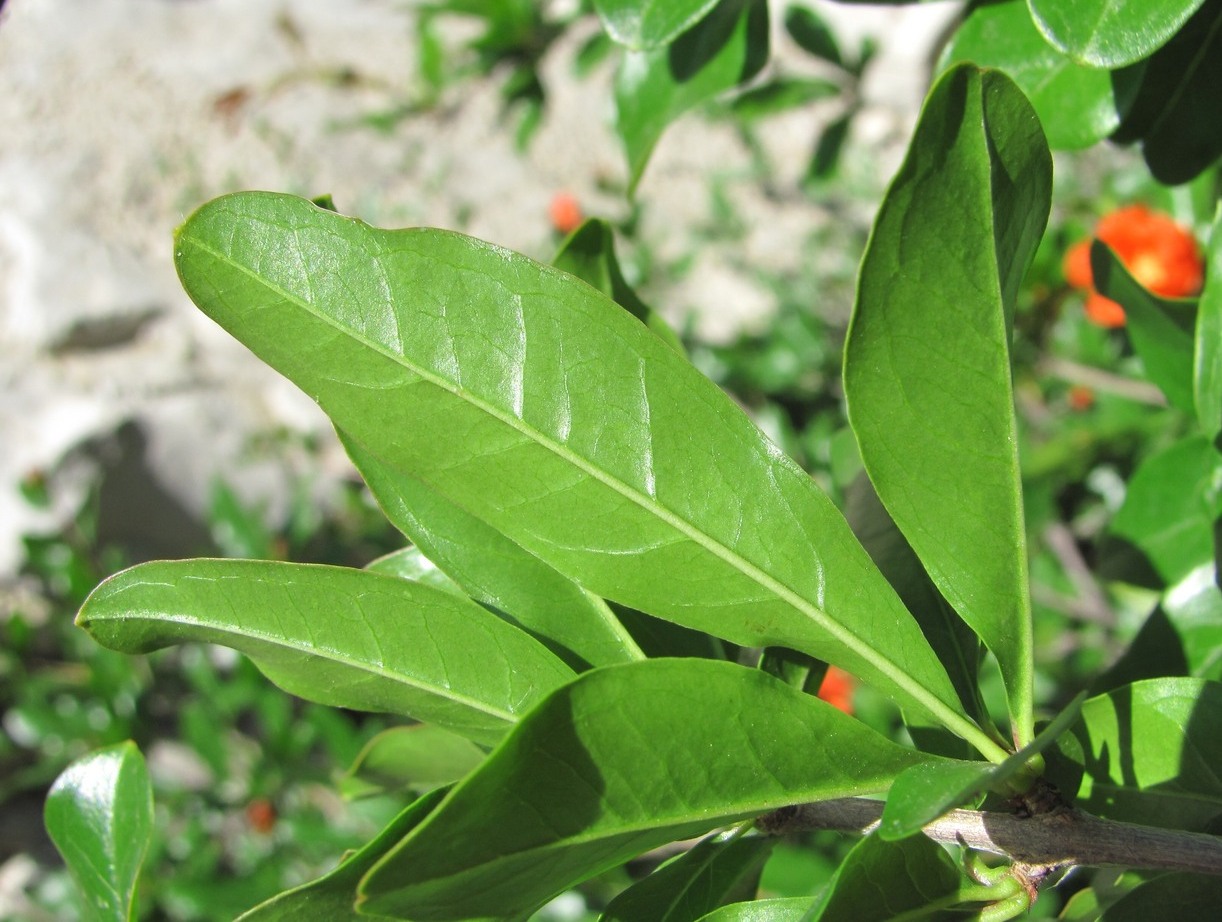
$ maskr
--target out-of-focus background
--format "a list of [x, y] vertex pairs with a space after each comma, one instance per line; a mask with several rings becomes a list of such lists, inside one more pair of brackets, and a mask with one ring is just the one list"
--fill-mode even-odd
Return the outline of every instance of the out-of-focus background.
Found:
[[[148, 756], [158, 797], [158, 832], [143, 907], [159, 919], [227, 919], [270, 894], [320, 873], [392, 814], [394, 802], [341, 800], [335, 774], [386, 721], [299, 703], [271, 687], [250, 664], [221, 650], [188, 648], [135, 659], [100, 650], [70, 624], [77, 606], [98, 580], [126, 564], [154, 557], [233, 555], [362, 564], [402, 543], [372, 506], [318, 408], [195, 310], [176, 285], [170, 234], [198, 204], [229, 191], [254, 188], [333, 197], [338, 209], [382, 226], [434, 225], [463, 231], [548, 261], [575, 211], [611, 221], [628, 281], [685, 336], [695, 363], [740, 398], [770, 435], [834, 490], [842, 429], [837, 364], [857, 263], [879, 197], [905, 149], [941, 41], [962, 7], [953, 1], [888, 8], [808, 2], [831, 26], [845, 63], [837, 68], [803, 50], [775, 15], [773, 61], [759, 81], [803, 87], [791, 103], [761, 95], [746, 105], [714, 100], [666, 131], [633, 200], [625, 194], [627, 170], [612, 126], [615, 51], [579, 1], [486, 3], [408, 0], [13, 0], [0, 4], [0, 778], [0, 919], [55, 920], [74, 917], [68, 879], [41, 828], [44, 791], [68, 762], [95, 747], [134, 737]], [[1089, 153], [1066, 166], [1059, 205], [1118, 196], [1129, 182], [1123, 155], [1102, 181]], [[785, 850], [765, 884], [793, 896], [820, 884], [817, 854]], [[1086, 329], [1080, 342], [1101, 361], [1120, 354], [1107, 332]], [[1037, 411], [1066, 409], [1064, 388], [1024, 397]], [[1121, 400], [1114, 431], [1127, 438], [1140, 423]], [[1043, 278], [1059, 285], [1059, 252], [1043, 255]], [[584, 918], [585, 907], [560, 904], [551, 917]], [[1079, 442], [1053, 456], [1088, 463]], [[1092, 649], [1059, 639], [1058, 657]], [[1089, 502], [1106, 503], [1106, 476]], [[1079, 344], [1079, 323], [1061, 338]]]

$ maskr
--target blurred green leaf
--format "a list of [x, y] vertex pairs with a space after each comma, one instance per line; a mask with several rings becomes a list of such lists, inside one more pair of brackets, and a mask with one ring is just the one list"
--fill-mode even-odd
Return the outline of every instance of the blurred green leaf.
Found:
[[1115, 68], [1134, 63], [1148, 56], [1168, 41], [1202, 4], [1203, 0], [1046, 0], [1026, 0], [1033, 18], [1040, 31], [1052, 45], [1076, 60], [1095, 67]]
[[1051, 159], [1036, 117], [1022, 93], [1004, 74], [960, 64], [941, 77], [928, 97], [904, 163], [883, 200], [861, 268], [857, 298], [845, 348], [844, 378], [848, 412], [868, 474], [885, 506], [925, 566], [937, 588], [998, 658], [1017, 742], [1025, 745], [1033, 736], [1031, 611], [1009, 344], [1017, 291], [1047, 222], [1051, 188]]
[[563, 242], [552, 263], [555, 267], [581, 279], [609, 297], [642, 322], [682, 356], [687, 354], [679, 337], [660, 315], [640, 299], [624, 278], [615, 253], [613, 230], [608, 223], [599, 219], [588, 219]]
[[594, 0], [594, 5], [606, 31], [614, 40], [635, 50], [645, 50], [667, 45], [703, 19], [719, 0]]
[[376, 735], [366, 744], [341, 780], [341, 786], [348, 796], [362, 796], [408, 790], [423, 792], [457, 781], [481, 763], [486, 753], [466, 738], [429, 723], [388, 729]]
[[91, 753], [71, 764], [56, 780], [47, 795], [45, 810], [46, 828], [69, 869], [81, 895], [87, 919], [103, 922], [125, 922], [136, 919], [135, 886], [153, 829], [153, 805], [151, 785], [143, 757], [133, 742], [127, 742]]
[[1102, 569], [1105, 576], [1138, 584], [1159, 587], [1175, 585], [1202, 564], [1214, 561], [1213, 523], [1217, 513], [1216, 483], [1222, 468], [1222, 459], [1204, 436], [1190, 436], [1144, 459], [1127, 485], [1124, 503], [1109, 527]]
[[841, 865], [831, 883], [819, 899], [813, 912], [805, 917], [814, 922], [885, 922], [911, 914], [918, 919], [931, 903], [952, 897], [959, 891], [961, 874], [953, 861], [943, 848], [924, 836], [914, 836], [898, 842], [886, 841], [875, 834], [868, 836], [856, 845]]
[[355, 907], [357, 886], [369, 869], [431, 813], [443, 799], [448, 790], [440, 789], [421, 797], [403, 810], [380, 832], [358, 850], [346, 856], [334, 870], [324, 876], [281, 893], [241, 915], [235, 922], [301, 922], [308, 919], [324, 922], [360, 922], [371, 919], [384, 918], [357, 911]]
[[347, 433], [339, 429], [340, 440], [388, 519], [472, 599], [491, 607], [507, 621], [527, 631], [575, 670], [641, 658], [641, 652], [606, 603], [565, 577], [482, 520], [439, 494], [424, 482], [387, 463]]
[[[1168, 828], [1204, 831], [1222, 812], [1222, 781], [1216, 769], [1222, 759], [1222, 685], [1193, 678], [1161, 678], [1137, 682], [1087, 700], [1073, 734], [1080, 749], [1062, 742], [1060, 751], [1084, 772], [1074, 802], [1087, 811], [1106, 818]], [[1068, 796], [1074, 789], [1061, 789]]]
[[701, 22], [669, 46], [649, 51], [629, 51], [623, 57], [616, 78], [617, 129], [626, 149], [629, 172], [629, 195], [635, 190], [655, 146], [669, 124], [685, 112], [724, 91], [750, 80], [767, 62], [769, 51], [767, 0], [721, 0]]
[[273, 682], [292, 694], [330, 706], [403, 714], [439, 724], [480, 742], [496, 741], [539, 697], [570, 679], [573, 672], [531, 638], [475, 604], [427, 586], [369, 572], [326, 566], [250, 561], [193, 560], [142, 564], [106, 580], [88, 597], [76, 621], [104, 646], [129, 653], [142, 653], [187, 641], [227, 645], [250, 657]]
[[1056, 149], [1075, 149], [1089, 147], [1114, 131], [1120, 120], [1109, 71], [1079, 64], [1050, 45], [1036, 28], [1024, 0], [986, 1], [972, 4], [966, 18], [956, 31], [942, 58], [943, 67], [962, 61], [1005, 71], [1025, 93], [1039, 117], [1050, 146]]
[[742, 93], [731, 102], [730, 111], [737, 118], [747, 122], [803, 106], [820, 99], [838, 97], [842, 91], [839, 85], [829, 80], [814, 78], [778, 77]]
[[1173, 627], [1182, 651], [1184, 670], [1188, 675], [1217, 681], [1222, 680], [1222, 593], [1217, 584], [1215, 564], [1211, 561], [1194, 568], [1164, 594], [1160, 609]]
[[1205, 435], [1212, 440], [1222, 431], [1222, 208], [1218, 209], [1212, 228], [1206, 258], [1205, 284], [1199, 300], [1194, 340], [1193, 363], [1193, 395], [1198, 422]]
[[1186, 873], [1163, 874], [1141, 884], [1106, 909], [1099, 918], [1101, 922], [1149, 922], [1154, 919], [1206, 919], [1215, 914], [1222, 903], [1222, 879], [1198, 874]]
[[218, 322], [318, 400], [340, 429], [405, 477], [417, 478], [453, 506], [467, 510], [592, 593], [745, 646], [785, 645], [840, 666], [997, 756], [996, 748], [963, 715], [949, 680], [911, 617], [853, 537], [840, 513], [802, 470], [773, 447], [728, 397], [622, 308], [574, 277], [477, 240], [438, 230], [380, 231], [286, 195], [246, 193], [224, 197], [198, 211], [178, 233], [177, 264], [187, 292]]
[[1193, 410], [1193, 328], [1195, 320], [1195, 303], [1165, 299], [1152, 294], [1139, 283], [1105, 243], [1095, 239], [1091, 246], [1090, 259], [1094, 286], [1103, 295], [1117, 302], [1125, 309], [1127, 330], [1135, 350], [1141, 358], [1147, 377], [1161, 389], [1172, 405], [1190, 414]]
[[618, 895], [607, 907], [599, 922], [685, 922], [696, 919], [724, 904], [754, 898], [761, 868], [778, 840], [763, 836], [731, 838], [716, 836], [706, 839]]
[[1175, 185], [1189, 181], [1216, 162], [1222, 153], [1222, 120], [1215, 118], [1217, 86], [1222, 85], [1222, 0], [1207, 0], [1171, 40], [1146, 60], [1114, 73], [1116, 97], [1128, 103], [1120, 106], [1123, 121], [1112, 138], [1122, 144], [1141, 140], [1144, 158], [1153, 176], [1163, 184]]
[[[932, 758], [896, 745], [827, 704], [754, 670], [723, 662], [689, 659], [646, 661], [591, 671], [540, 703], [476, 772], [459, 785], [438, 811], [374, 869], [361, 885], [367, 908], [377, 912], [405, 915], [420, 922], [498, 917], [532, 909], [569, 886], [646, 850], [787, 805], [885, 788], [900, 770]], [[810, 745], [818, 739], [835, 739], [836, 746]]]
[[844, 59], [834, 34], [824, 19], [808, 6], [791, 5], [785, 10], [784, 23], [786, 31], [796, 44], [811, 55], [840, 67], [844, 67]]

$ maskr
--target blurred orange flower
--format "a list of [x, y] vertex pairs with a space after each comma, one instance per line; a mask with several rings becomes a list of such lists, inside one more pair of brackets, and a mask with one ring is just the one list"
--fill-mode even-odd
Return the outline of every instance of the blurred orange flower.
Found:
[[840, 710], [848, 714], [853, 714], [853, 695], [857, 683], [855, 678], [850, 674], [834, 666], [829, 666], [819, 690], [818, 697]]
[[[1153, 211], [1143, 205], [1134, 205], [1116, 210], [1100, 220], [1096, 227], [1094, 237], [1110, 246], [1137, 281], [1154, 294], [1170, 297], [1186, 297], [1199, 293], [1203, 278], [1203, 261], [1195, 237], [1166, 214]], [[1088, 318], [1100, 326], [1112, 328], [1125, 325], [1125, 315], [1122, 306], [1094, 291], [1089, 255], [1091, 242], [1089, 238], [1072, 246], [1066, 254], [1063, 267], [1067, 282], [1072, 286], [1089, 292], [1085, 307]]]
[[577, 199], [571, 194], [567, 192], [558, 192], [553, 197], [549, 206], [549, 216], [554, 229], [561, 234], [569, 234], [582, 223], [583, 217], [581, 206]]

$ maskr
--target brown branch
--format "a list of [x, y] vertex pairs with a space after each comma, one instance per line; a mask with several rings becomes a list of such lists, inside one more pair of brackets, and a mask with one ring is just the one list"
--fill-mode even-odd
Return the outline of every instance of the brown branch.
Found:
[[[993, 812], [954, 810], [924, 827], [924, 834], [936, 841], [967, 846], [1007, 857], [1023, 864], [1049, 867], [1082, 866], [1185, 871], [1222, 876], [1222, 837], [1105, 820], [1077, 810], [1069, 809], [1029, 817]], [[785, 808], [761, 819], [759, 827], [770, 834], [829, 829], [867, 834], [877, 827], [884, 803], [855, 797]]]

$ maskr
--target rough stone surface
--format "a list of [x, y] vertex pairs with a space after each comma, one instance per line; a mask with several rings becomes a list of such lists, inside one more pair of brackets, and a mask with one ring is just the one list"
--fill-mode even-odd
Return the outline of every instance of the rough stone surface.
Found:
[[[551, 92], [546, 118], [525, 156], [517, 154], [501, 114], [496, 79], [468, 81], [436, 110], [404, 119], [387, 133], [362, 125], [361, 115], [392, 110], [410, 97], [413, 70], [411, 5], [385, 0], [9, 0], [0, 18], [0, 356], [0, 584], [20, 563], [19, 536], [53, 527], [71, 515], [90, 481], [100, 475], [111, 482], [114, 533], [151, 554], [192, 553], [208, 540], [198, 524], [214, 479], [223, 476], [243, 496], [281, 514], [294, 480], [306, 479], [323, 500], [349, 468], [318, 408], [194, 310], [178, 287], [172, 268], [170, 232], [194, 206], [226, 191], [254, 187], [333, 196], [340, 208], [380, 225], [428, 224], [456, 228], [545, 259], [556, 245], [546, 219], [552, 193], [571, 189], [590, 213], [623, 217], [628, 205], [606, 186], [622, 183], [624, 171], [611, 127], [610, 64], [582, 81], [571, 77], [574, 50], [589, 31], [566, 37], [544, 63], [544, 79]], [[665, 136], [642, 184], [640, 239], [661, 265], [696, 252], [695, 230], [716, 220], [707, 183], [717, 177], [746, 226], [740, 239], [704, 248], [684, 277], [653, 284], [650, 294], [672, 320], [694, 311], [701, 334], [720, 340], [767, 315], [775, 297], [746, 266], [782, 273], [800, 264], [811, 229], [838, 218], [800, 194], [767, 196], [750, 172], [750, 155], [730, 125], [689, 116]], [[884, 49], [863, 88], [864, 111], [856, 123], [855, 181], [876, 189], [897, 164], [928, 75], [928, 50], [955, 7], [864, 8], [821, 3], [851, 47], [865, 33], [879, 37]], [[778, 188], [792, 188], [829, 109], [817, 107], [773, 119], [759, 130]], [[276, 430], [322, 437], [322, 452], [293, 448], [259, 449], [259, 438]], [[49, 477], [52, 508], [36, 511], [17, 492], [23, 477]], [[782, 66], [808, 67], [776, 27]]]

